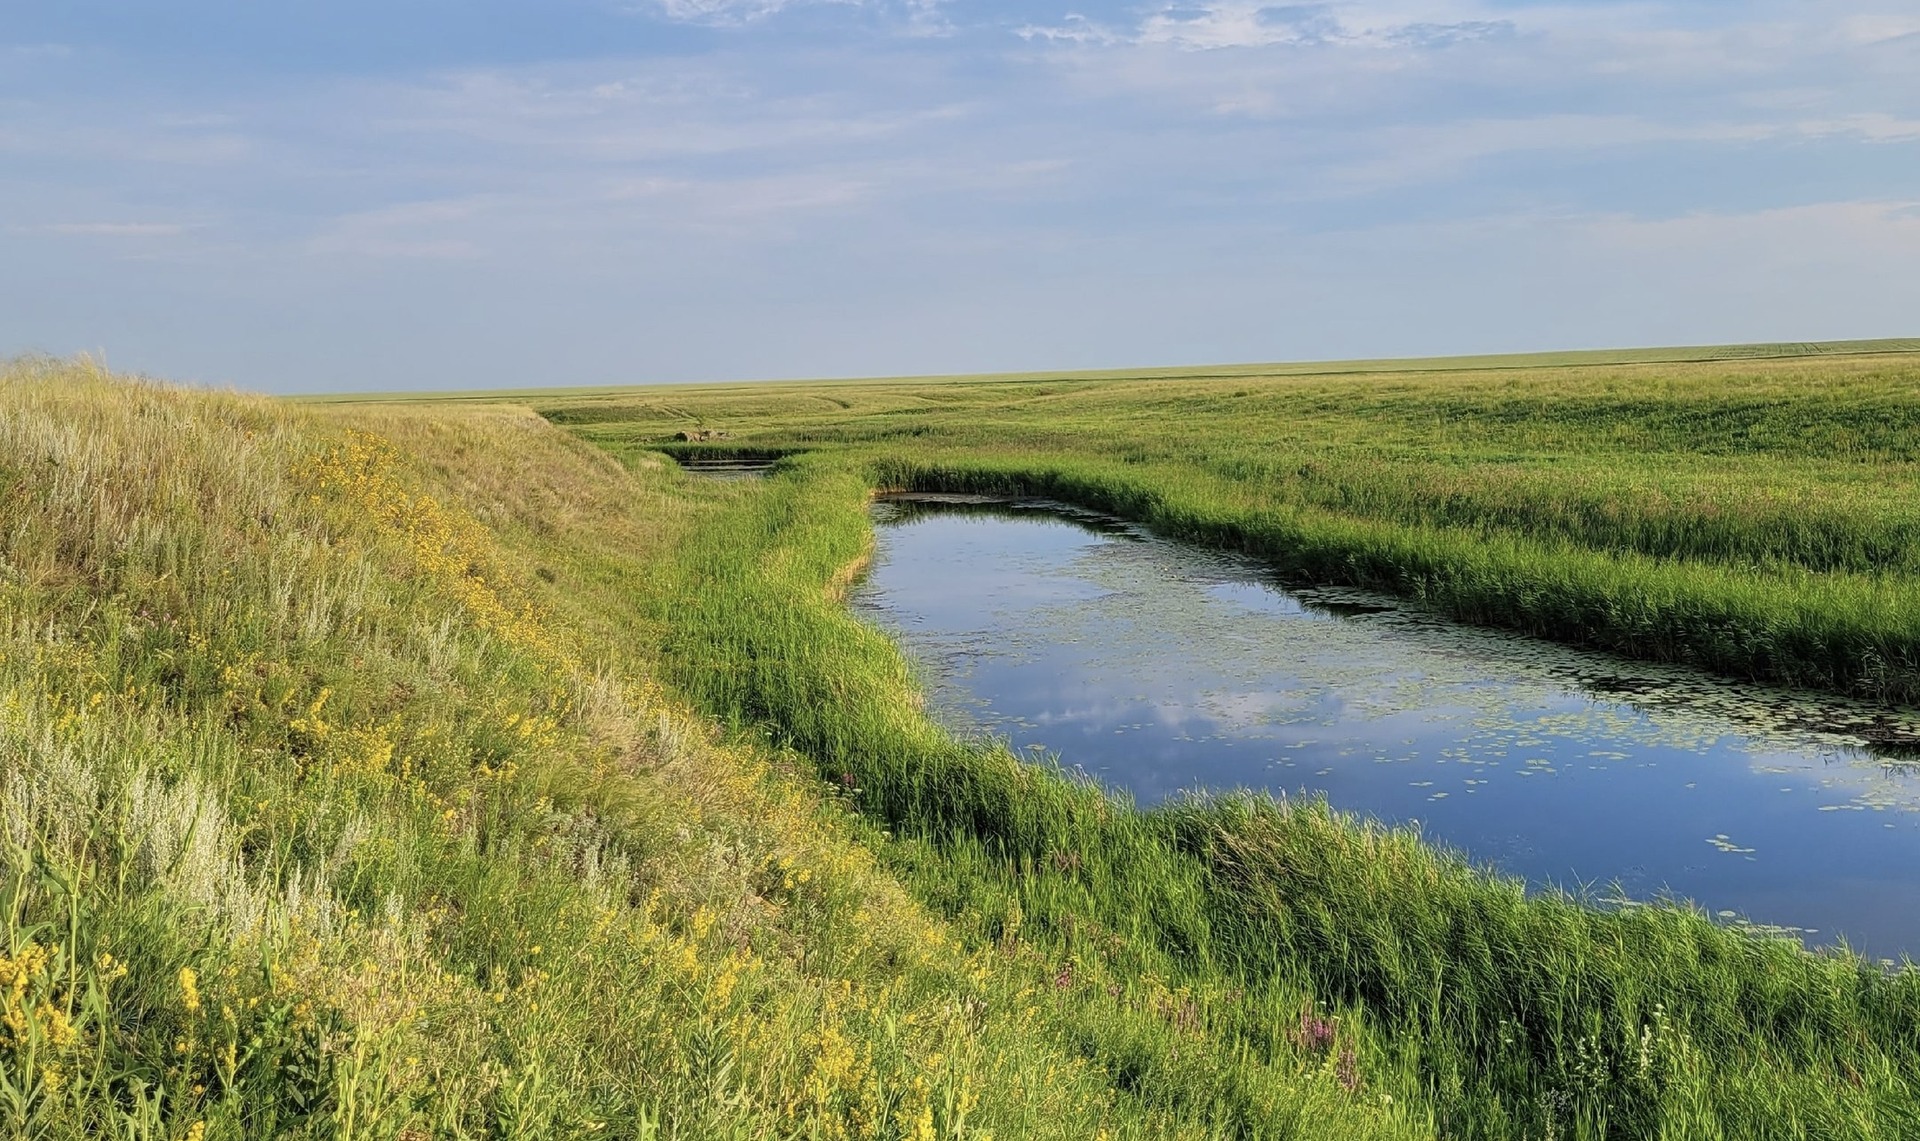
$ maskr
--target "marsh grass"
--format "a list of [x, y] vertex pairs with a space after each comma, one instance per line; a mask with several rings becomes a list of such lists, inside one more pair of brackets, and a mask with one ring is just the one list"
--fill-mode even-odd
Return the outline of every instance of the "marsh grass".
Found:
[[[1418, 842], [1311, 805], [1232, 797], [1141, 812], [1097, 790], [947, 736], [920, 714], [913, 682], [894, 647], [841, 611], [828, 588], [866, 555], [865, 497], [873, 487], [1049, 496], [1139, 520], [1171, 536], [1256, 553], [1289, 578], [1396, 590], [1460, 618], [1720, 671], [1905, 701], [1920, 695], [1920, 580], [1914, 576], [1913, 427], [1920, 423], [1920, 372], [1908, 357], [1452, 371], [1421, 376], [1048, 377], [582, 393], [543, 402], [545, 411], [616, 455], [639, 456], [687, 418], [731, 431], [738, 446], [801, 449], [759, 496], [720, 509], [674, 554], [661, 661], [676, 685], [737, 728], [763, 730], [859, 791], [855, 802], [904, 840], [888, 850], [906, 882], [979, 945], [1015, 932], [1082, 976], [1160, 979], [1235, 1057], [1258, 1057], [1304, 1036], [1325, 1004], [1373, 1045], [1336, 1070], [1418, 1099], [1444, 1137], [1899, 1137], [1916, 1131], [1918, 975], [1730, 931], [1674, 906], [1607, 913], [1567, 897], [1535, 897]], [[1120, 1074], [1156, 1073], [1151, 1065], [1098, 1054]], [[1209, 1078], [1229, 1104], [1235, 1071], [1224, 1065]]]
[[1333, 1068], [1364, 1088], [1418, 1100], [1445, 1137], [1721, 1137], [1899, 1136], [1920, 1126], [1912, 1084], [1920, 1069], [1920, 975], [1725, 929], [1687, 909], [1661, 905], [1610, 913], [1565, 896], [1528, 896], [1519, 883], [1476, 870], [1410, 836], [1342, 817], [1323, 806], [1247, 797], [1193, 800], [1150, 811], [992, 748], [956, 741], [920, 713], [908, 667], [884, 637], [850, 617], [822, 585], [866, 554], [869, 474], [825, 454], [794, 461], [758, 495], [719, 514], [675, 553], [680, 577], [662, 601], [678, 617], [661, 654], [674, 682], [741, 728], [761, 727], [855, 790], [854, 801], [901, 839], [886, 851], [906, 882], [978, 946], [1016, 938], [1088, 981], [1154, 980], [1172, 1020], [1204, 1027], [1216, 1055], [1202, 1077], [1129, 1053], [1122, 1041], [1088, 1028], [1079, 1047], [1144, 1091], [1165, 1080], [1192, 1112], [1234, 1112], [1235, 1130], [1259, 1136], [1267, 1120], [1244, 1109], [1235, 1061], [1285, 1054], [1324, 1010], [1367, 1047]]

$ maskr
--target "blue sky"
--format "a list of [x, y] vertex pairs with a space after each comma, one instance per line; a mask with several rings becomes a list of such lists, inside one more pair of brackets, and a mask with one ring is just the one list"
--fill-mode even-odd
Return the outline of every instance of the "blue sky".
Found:
[[1065, 368], [1920, 334], [1920, 5], [1864, 0], [1190, 2], [1173, 5], [946, 0], [201, 0], [10, 0], [0, 21], [0, 353], [101, 351], [115, 368], [270, 391], [507, 386]]

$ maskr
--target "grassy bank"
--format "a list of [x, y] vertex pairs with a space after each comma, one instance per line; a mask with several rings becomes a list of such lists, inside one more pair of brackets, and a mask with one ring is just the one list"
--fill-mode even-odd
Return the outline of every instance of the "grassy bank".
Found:
[[[1357, 1086], [1415, 1098], [1447, 1137], [1708, 1137], [1895, 1136], [1920, 1127], [1912, 1081], [1920, 1074], [1920, 974], [1887, 975], [1855, 958], [1809, 956], [1792, 943], [1751, 939], [1684, 911], [1654, 908], [1610, 915], [1559, 898], [1526, 898], [1517, 884], [1487, 878], [1406, 837], [1340, 819], [1323, 808], [1244, 799], [1140, 812], [992, 749], [958, 743], [918, 714], [912, 680], [892, 645], [845, 613], [823, 586], [865, 551], [868, 472], [837, 457], [808, 457], [713, 521], [676, 553], [676, 584], [662, 602], [679, 619], [665, 645], [670, 677], [716, 715], [765, 729], [859, 791], [855, 801], [906, 840], [888, 852], [907, 884], [978, 946], [1004, 941], [1010, 926], [1076, 981], [1165, 980], [1179, 1013], [1222, 1047], [1205, 1089], [1237, 1105], [1235, 1061], [1285, 1055], [1324, 1009], [1366, 1046], [1347, 1071]], [[1081, 1047], [1123, 1074], [1131, 1068], [1089, 1029]], [[1237, 1135], [1263, 1135], [1263, 1120], [1239, 1111], [1229, 1118]]]
[[893, 847], [797, 756], [750, 737], [725, 738], [662, 684], [658, 646], [685, 625], [658, 605], [669, 565], [747, 491], [694, 485], [660, 462], [623, 467], [518, 408], [317, 413], [257, 399], [181, 392], [65, 364], [24, 362], [0, 374], [0, 902], [0, 1136], [23, 1138], [860, 1137], [905, 1138], [1214, 1136], [1251, 1113], [1278, 1135], [1431, 1136], [1419, 1107], [1348, 1087], [1335, 1070], [1359, 1032], [1238, 1064], [1233, 1083], [1212, 1082], [1211, 1045], [1162, 983], [1130, 977], [1116, 991], [1061, 984], [1058, 966], [1017, 936], [976, 944], [912, 896], [876, 854]]
[[[1382, 836], [1314, 809], [1244, 801], [1140, 813], [948, 739], [916, 715], [912, 684], [891, 648], [847, 619], [819, 589], [865, 550], [864, 495], [871, 486], [1049, 495], [1145, 521], [1172, 535], [1253, 552], [1295, 577], [1403, 591], [1462, 618], [1753, 677], [1909, 700], [1920, 683], [1920, 580], [1914, 576], [1913, 425], [1920, 422], [1920, 364], [1896, 353], [1832, 359], [1441, 371], [1419, 376], [984, 379], [585, 394], [543, 402], [543, 414], [619, 455], [640, 456], [668, 431], [692, 425], [729, 431], [731, 446], [813, 450], [680, 553], [675, 613], [686, 616], [664, 657], [676, 682], [716, 715], [767, 730], [863, 789], [862, 804], [925, 850], [902, 868], [914, 890], [984, 942], [1014, 913], [1049, 955], [1123, 976], [1149, 971], [1202, 995], [1218, 1035], [1257, 1055], [1283, 1035], [1274, 1013], [1303, 996], [1337, 1006], [1381, 1045], [1365, 1068], [1379, 1085], [1415, 1091], [1444, 1136], [1896, 1136], [1916, 1130], [1914, 975], [1885, 978], [1858, 961], [1748, 940], [1674, 910], [1606, 915], [1480, 877], [1404, 837]], [[1872, 1061], [1826, 1044], [1871, 1044]]]

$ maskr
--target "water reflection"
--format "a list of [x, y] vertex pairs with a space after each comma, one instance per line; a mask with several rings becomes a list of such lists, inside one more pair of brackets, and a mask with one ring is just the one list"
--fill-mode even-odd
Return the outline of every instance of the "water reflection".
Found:
[[1640, 900], [1671, 891], [1735, 919], [1773, 926], [1821, 944], [1843, 935], [1857, 948], [1883, 957], [1920, 950], [1920, 778], [1904, 760], [1919, 723], [1911, 713], [1711, 678], [1446, 622], [1390, 599], [1349, 590], [1280, 589], [1255, 562], [1160, 541], [1129, 525], [1051, 503], [1003, 503], [951, 496], [882, 500], [876, 562], [854, 605], [892, 630], [925, 669], [931, 705], [954, 726], [1002, 735], [1019, 749], [1044, 749], [1149, 803], [1186, 789], [1249, 787], [1324, 794], [1338, 807], [1421, 828], [1429, 836], [1541, 884], [1618, 886]]

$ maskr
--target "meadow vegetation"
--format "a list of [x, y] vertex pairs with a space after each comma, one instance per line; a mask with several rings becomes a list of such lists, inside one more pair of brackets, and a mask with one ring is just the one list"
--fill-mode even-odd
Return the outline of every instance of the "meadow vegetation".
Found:
[[[1051, 956], [1121, 976], [1155, 974], [1201, 995], [1211, 1033], [1259, 1056], [1299, 1028], [1276, 1013], [1305, 996], [1381, 1044], [1361, 1069], [1375, 1086], [1413, 1092], [1443, 1137], [1897, 1136], [1917, 1130], [1913, 971], [1885, 974], [1845, 953], [1820, 956], [1727, 931], [1677, 907], [1609, 914], [1479, 874], [1417, 843], [1315, 807], [1228, 796], [1143, 813], [992, 749], [956, 742], [917, 713], [912, 676], [891, 646], [833, 604], [835, 576], [865, 556], [864, 499], [876, 488], [1047, 495], [1143, 521], [1173, 536], [1259, 553], [1286, 575], [1406, 592], [1459, 617], [1733, 673], [1910, 701], [1920, 676], [1920, 579], [1915, 578], [1914, 427], [1920, 420], [1920, 359], [1905, 352], [1653, 365], [1637, 362], [1339, 376], [998, 378], [610, 391], [538, 401], [546, 417], [624, 457], [657, 453], [683, 427], [726, 430], [729, 448], [791, 453], [764, 487], [675, 551], [682, 586], [665, 603], [679, 618], [660, 655], [677, 688], [739, 729], [758, 727], [864, 790], [858, 803], [906, 839], [905, 881], [979, 942], [995, 938], [1012, 913]], [[1874, 1061], [1827, 1049], [1836, 1034], [1872, 1048]], [[1820, 1015], [1805, 1003], [1815, 994], [1846, 998]], [[1655, 1064], [1662, 1040], [1690, 1044]]]
[[[1490, 876], [1418, 841], [1317, 806], [1232, 795], [1147, 810], [931, 722], [900, 653], [838, 602], [871, 545], [867, 498], [880, 485], [1043, 491], [1263, 554], [1296, 573], [1410, 591], [1463, 615], [1748, 673], [1903, 697], [1916, 685], [1908, 416], [1920, 421], [1920, 370], [1899, 356], [1336, 378], [1080, 379], [609, 392], [523, 402], [293, 404], [172, 389], [65, 362], [17, 361], [0, 378], [0, 1124], [5, 1137], [644, 1138], [1870, 1138], [1920, 1135], [1920, 974], [1730, 931], [1680, 907], [1605, 912]], [[790, 453], [770, 479], [725, 483], [689, 477], [660, 455], [673, 432], [724, 427], [735, 446]]]
[[1367, 586], [1413, 596], [1459, 618], [1646, 657], [1695, 663], [1727, 675], [1805, 685], [1900, 701], [1920, 700], [1920, 505], [1910, 493], [1920, 469], [1920, 353], [1888, 353], [1662, 365], [1636, 364], [1174, 380], [994, 378], [938, 383], [840, 383], [609, 391], [537, 402], [544, 415], [617, 453], [660, 447], [674, 429], [697, 424], [729, 430], [732, 446], [829, 451], [882, 487], [1049, 495], [1145, 522], [1170, 535], [1253, 552], [1302, 580]]
[[[652, 650], [676, 623], [652, 603], [674, 551], [742, 492], [693, 486], [668, 464], [622, 466], [519, 409], [323, 412], [106, 376], [84, 364], [24, 361], [0, 375], [0, 822], [0, 1136], [12, 1138], [868, 1137], [905, 1138], [1210, 1136], [1208, 1114], [1186, 1115], [1174, 1074], [1118, 1076], [1070, 1035], [1081, 1027], [1160, 1065], [1210, 1072], [1198, 1026], [1164, 1015], [1185, 1001], [1163, 980], [1128, 978], [1117, 994], [1070, 984], [1017, 934], [975, 945], [901, 886], [882, 833], [796, 755], [745, 735], [724, 738], [663, 683]], [[1429, 1136], [1416, 1109], [1350, 1093], [1334, 1070], [1357, 1038], [1345, 1033], [1247, 1065], [1236, 1093], [1285, 1122], [1385, 1138]]]

